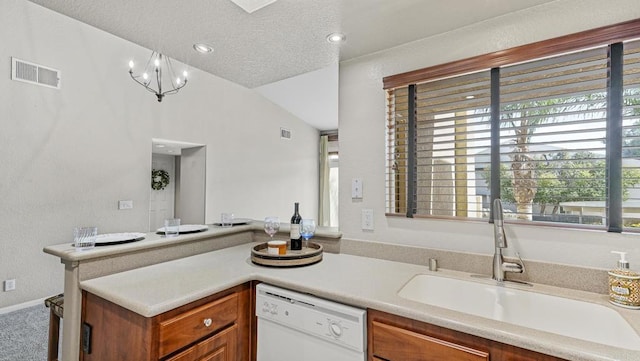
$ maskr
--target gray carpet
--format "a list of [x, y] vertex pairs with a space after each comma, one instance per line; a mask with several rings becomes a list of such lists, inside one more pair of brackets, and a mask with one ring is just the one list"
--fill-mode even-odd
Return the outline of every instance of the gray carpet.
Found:
[[43, 304], [0, 315], [0, 361], [46, 361], [47, 357], [48, 325], [49, 321], [49, 310]]

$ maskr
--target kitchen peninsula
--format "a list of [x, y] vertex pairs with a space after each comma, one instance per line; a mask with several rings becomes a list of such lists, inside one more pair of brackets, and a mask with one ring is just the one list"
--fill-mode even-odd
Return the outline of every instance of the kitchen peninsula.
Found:
[[[249, 261], [253, 238], [261, 233], [257, 227], [246, 226], [227, 230], [219, 230], [225, 234], [208, 235], [212, 238], [238, 237], [238, 244], [147, 266], [134, 267], [128, 271], [86, 278], [76, 278], [76, 287], [144, 317], [153, 317], [195, 301], [251, 281], [259, 281], [364, 308], [376, 310], [528, 350], [569, 360], [640, 360], [640, 351], [599, 344], [437, 307], [401, 298], [397, 293], [415, 274], [434, 274], [449, 278], [469, 279], [469, 274], [445, 269], [433, 273], [425, 266], [357, 256], [341, 253], [326, 253], [320, 263], [306, 267], [282, 269], [257, 266]], [[614, 309], [622, 315], [636, 331], [640, 331], [640, 313], [608, 306], [605, 295], [535, 284], [530, 290], [599, 304]], [[341, 241], [339, 234], [334, 234], [334, 241]], [[183, 235], [185, 240], [195, 236]], [[75, 262], [68, 258], [65, 264]]]
[[[44, 252], [60, 258], [61, 262], [64, 266], [64, 324], [62, 338], [62, 350], [63, 360], [79, 360], [80, 320], [82, 301], [80, 283], [87, 280], [129, 270], [226, 248], [251, 242], [264, 241], [268, 238], [263, 229], [262, 222], [252, 222], [248, 224], [224, 228], [210, 225], [208, 230], [196, 233], [182, 234], [177, 237], [166, 237], [152, 232], [146, 234], [144, 239], [136, 242], [95, 248], [85, 251], [78, 251], [69, 243], [48, 246], [44, 248]], [[317, 229], [314, 239], [323, 244], [325, 252], [339, 252], [340, 233], [330, 230]], [[280, 232], [288, 234], [288, 225], [283, 225]]]

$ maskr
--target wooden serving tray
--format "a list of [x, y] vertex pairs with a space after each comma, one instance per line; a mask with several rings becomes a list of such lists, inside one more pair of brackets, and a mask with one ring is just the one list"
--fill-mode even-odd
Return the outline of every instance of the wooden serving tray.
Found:
[[322, 260], [323, 246], [309, 241], [305, 246], [304, 242], [301, 250], [290, 250], [290, 242], [287, 242], [287, 253], [284, 255], [269, 254], [267, 248], [267, 243], [263, 243], [253, 247], [251, 251], [251, 259], [253, 263], [264, 266], [277, 267], [296, 267], [305, 266], [317, 263]]

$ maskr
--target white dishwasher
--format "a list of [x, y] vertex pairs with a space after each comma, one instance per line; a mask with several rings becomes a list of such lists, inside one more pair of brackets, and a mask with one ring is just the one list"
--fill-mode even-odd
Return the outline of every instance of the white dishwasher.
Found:
[[265, 284], [256, 285], [257, 347], [257, 361], [366, 361], [366, 311], [361, 309]]

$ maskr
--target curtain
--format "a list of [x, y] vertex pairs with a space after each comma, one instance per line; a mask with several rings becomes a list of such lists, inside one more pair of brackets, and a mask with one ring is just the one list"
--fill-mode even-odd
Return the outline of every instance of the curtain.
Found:
[[329, 179], [330, 173], [329, 160], [328, 143], [329, 143], [327, 134], [320, 137], [319, 174], [319, 183], [320, 187], [319, 192], [319, 215], [318, 226], [322, 226], [326, 227], [330, 226], [330, 184]]

